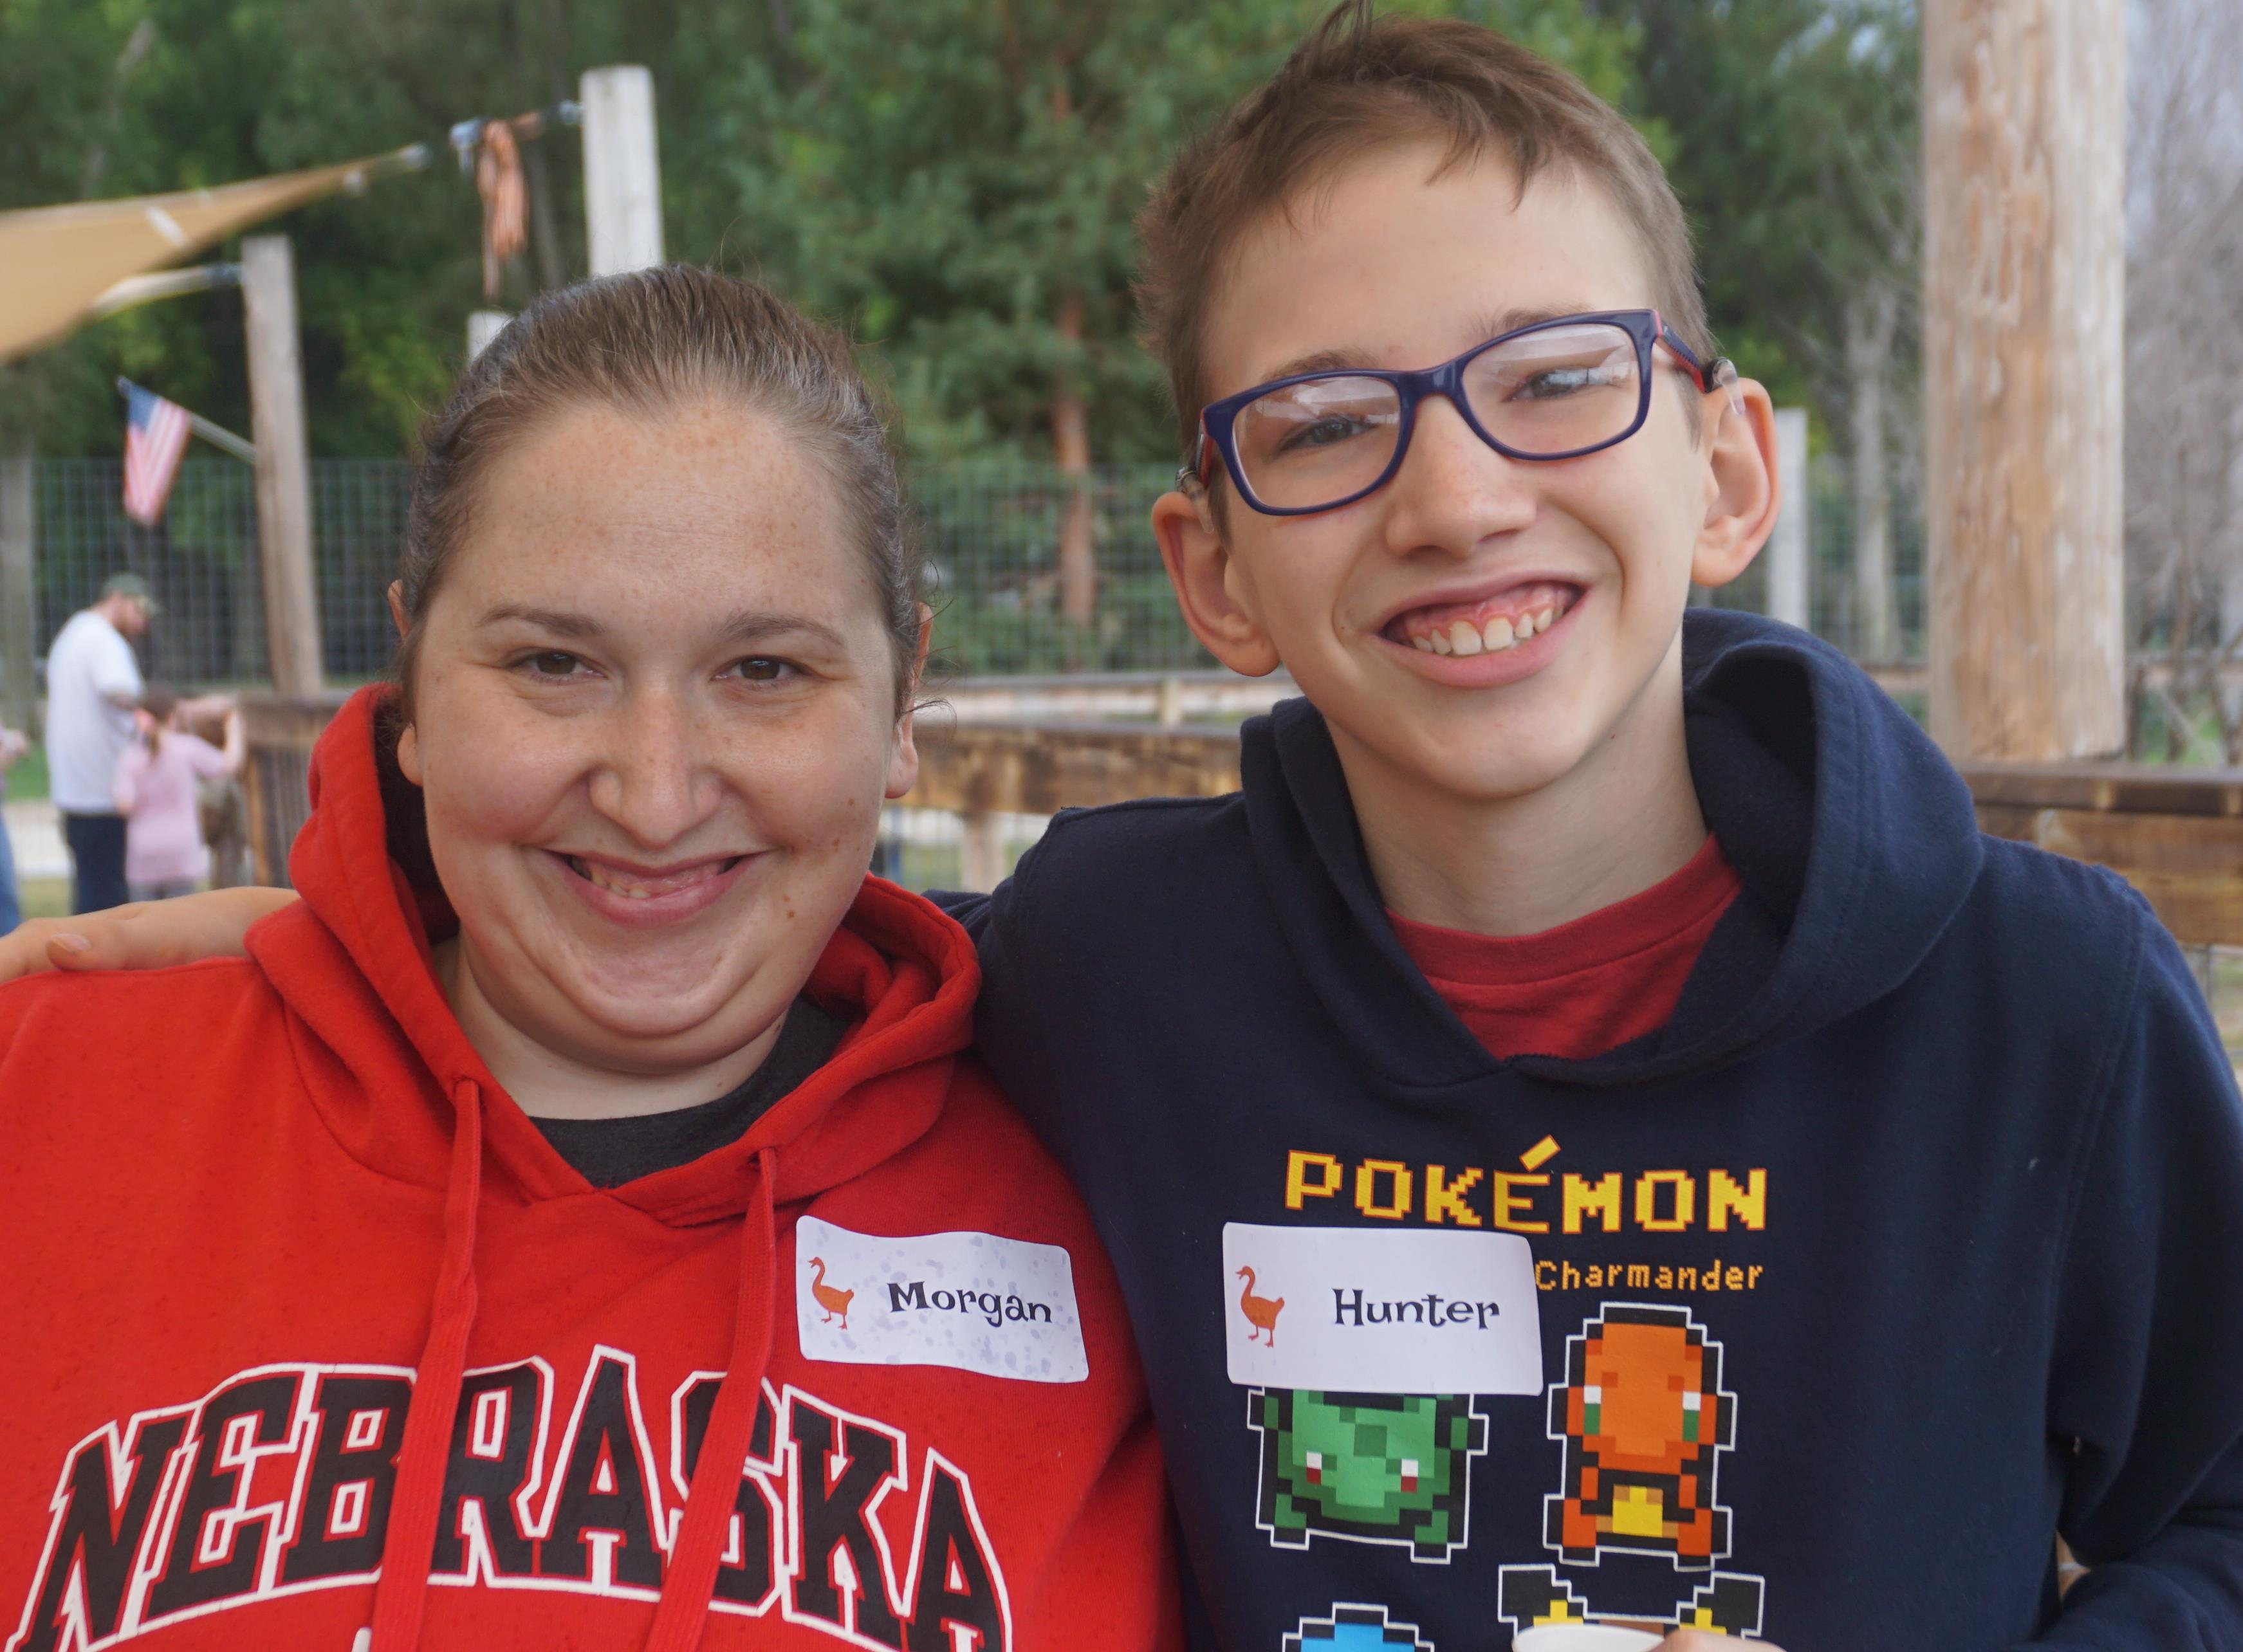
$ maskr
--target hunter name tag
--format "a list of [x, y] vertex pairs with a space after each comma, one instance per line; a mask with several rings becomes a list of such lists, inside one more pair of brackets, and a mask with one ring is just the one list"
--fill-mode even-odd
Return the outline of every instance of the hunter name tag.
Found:
[[1519, 1235], [1499, 1233], [1229, 1224], [1223, 1230], [1227, 1358], [1229, 1380], [1250, 1387], [1396, 1394], [1532, 1394], [1545, 1387], [1531, 1246]]
[[796, 1227], [797, 1320], [799, 1346], [808, 1359], [840, 1363], [940, 1366], [1024, 1381], [1069, 1384], [1088, 1380], [1088, 1368], [1067, 1250], [972, 1231], [889, 1238], [860, 1234], [805, 1215]]

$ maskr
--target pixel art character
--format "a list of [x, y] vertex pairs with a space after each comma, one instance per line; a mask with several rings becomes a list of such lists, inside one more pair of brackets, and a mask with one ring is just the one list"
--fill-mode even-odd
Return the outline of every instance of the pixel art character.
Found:
[[1249, 1421], [1263, 1438], [1258, 1524], [1282, 1547], [1306, 1547], [1313, 1535], [1409, 1546], [1413, 1561], [1444, 1564], [1466, 1541], [1470, 1460], [1486, 1450], [1486, 1420], [1472, 1410], [1469, 1396], [1400, 1396], [1256, 1389], [1249, 1393]]
[[1729, 1550], [1729, 1515], [1716, 1497], [1716, 1454], [1733, 1444], [1734, 1396], [1721, 1390], [1721, 1349], [1683, 1307], [1608, 1304], [1567, 1343], [1566, 1380], [1549, 1391], [1549, 1431], [1564, 1444], [1563, 1492], [1546, 1501], [1546, 1539], [1566, 1562], [1593, 1564], [1602, 1551], [1667, 1555], [1684, 1568], [1709, 1568]]

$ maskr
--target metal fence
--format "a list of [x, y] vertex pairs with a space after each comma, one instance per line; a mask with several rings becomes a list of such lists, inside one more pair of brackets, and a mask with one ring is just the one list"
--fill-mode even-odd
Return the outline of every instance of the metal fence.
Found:
[[[1147, 518], [1174, 473], [1162, 465], [1107, 466], [1074, 479], [1046, 464], [963, 464], [925, 468], [912, 478], [941, 660], [963, 676], [1199, 669], [1213, 665], [1177, 614]], [[254, 683], [268, 675], [252, 472], [236, 460], [194, 459], [184, 463], [162, 525], [145, 530], [123, 515], [119, 460], [45, 459], [36, 466], [35, 599], [42, 648], [72, 612], [91, 601], [107, 574], [129, 567], [151, 579], [165, 610], [151, 641], [150, 672], [182, 684]], [[403, 530], [411, 466], [402, 460], [314, 460], [312, 468], [316, 567], [326, 669], [339, 682], [374, 677], [387, 668], [394, 639], [383, 598]], [[1827, 459], [1811, 468], [1814, 628], [1842, 646], [1852, 641], [1852, 507], [1843, 469]], [[1098, 572], [1095, 621], [1079, 627], [1061, 613], [1056, 556], [1062, 518], [1078, 487], [1091, 498]], [[1896, 493], [1892, 528], [1898, 618], [1906, 653], [1920, 650], [1923, 622], [1921, 514], [1912, 500]], [[1764, 578], [1757, 568], [1716, 599], [1728, 607], [1761, 608]]]

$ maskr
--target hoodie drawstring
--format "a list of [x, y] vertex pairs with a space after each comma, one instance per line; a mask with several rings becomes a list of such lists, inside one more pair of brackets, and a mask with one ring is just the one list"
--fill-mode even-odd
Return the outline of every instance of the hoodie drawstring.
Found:
[[478, 1304], [474, 1265], [482, 1172], [482, 1098], [473, 1079], [461, 1079], [455, 1088], [455, 1125], [445, 1205], [444, 1246], [428, 1337], [419, 1360], [398, 1465], [371, 1627], [370, 1652], [409, 1652], [418, 1643], [451, 1440], [465, 1372], [468, 1345]]
[[700, 1641], [749, 1453], [779, 1309], [776, 1225], [777, 1149], [766, 1146], [757, 1153], [758, 1188], [754, 1206], [744, 1219], [731, 1353], [690, 1483], [686, 1504], [673, 1541], [670, 1562], [646, 1652], [693, 1652]]

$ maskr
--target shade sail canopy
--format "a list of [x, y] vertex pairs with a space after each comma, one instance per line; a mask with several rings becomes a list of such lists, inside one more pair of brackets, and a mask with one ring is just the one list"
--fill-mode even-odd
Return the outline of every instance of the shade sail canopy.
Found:
[[58, 340], [94, 315], [104, 294], [124, 279], [175, 263], [271, 218], [338, 191], [357, 192], [375, 178], [427, 165], [428, 151], [416, 144], [387, 155], [202, 190], [0, 212], [0, 364], [17, 359]]

